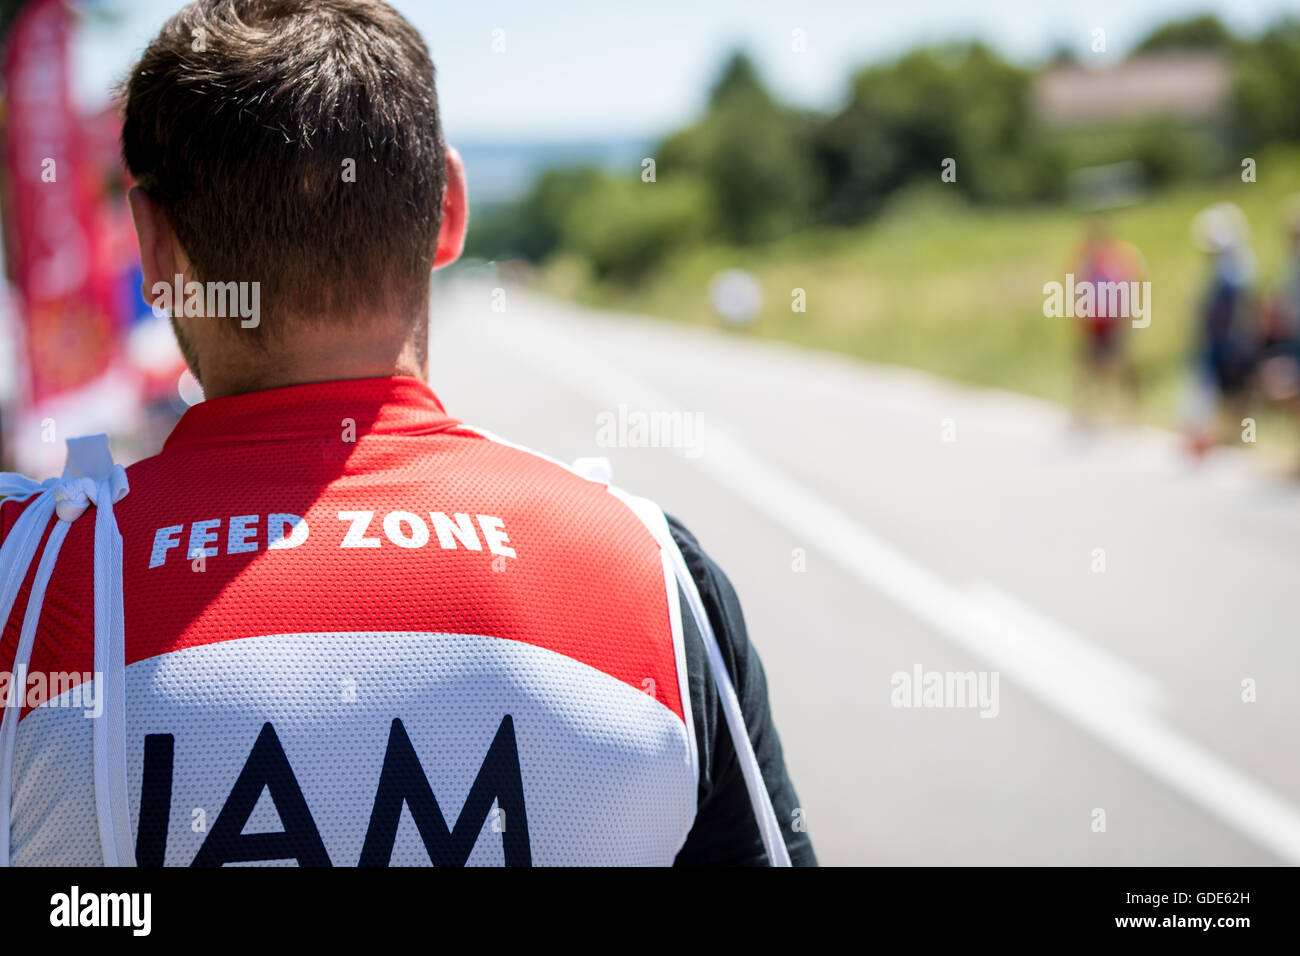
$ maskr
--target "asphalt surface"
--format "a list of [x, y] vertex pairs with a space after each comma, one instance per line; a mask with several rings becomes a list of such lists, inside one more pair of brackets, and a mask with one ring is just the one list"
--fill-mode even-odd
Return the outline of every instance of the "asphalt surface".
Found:
[[[653, 499], [686, 522], [733, 580], [767, 671], [776, 720], [816, 848], [824, 864], [1271, 864], [1300, 862], [1300, 697], [1300, 491], [1265, 477], [1246, 452], [1222, 452], [1193, 468], [1169, 435], [1150, 430], [1113, 430], [1081, 436], [1055, 406], [752, 339], [745, 334], [583, 309], [479, 278], [440, 281], [432, 308], [431, 383], [452, 415], [557, 458], [608, 457], [616, 485]], [[948, 689], [929, 698], [908, 684], [917, 677]], [[983, 684], [982, 700], [960, 693]]]

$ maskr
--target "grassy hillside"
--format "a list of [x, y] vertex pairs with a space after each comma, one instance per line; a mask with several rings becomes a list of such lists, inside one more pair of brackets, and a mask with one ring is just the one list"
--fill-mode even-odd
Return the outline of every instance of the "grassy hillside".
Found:
[[[752, 270], [763, 286], [766, 306], [751, 333], [839, 351], [871, 360], [912, 366], [965, 382], [1002, 387], [1058, 400], [1068, 399], [1076, 338], [1073, 320], [1043, 317], [1043, 283], [1062, 280], [1081, 235], [1081, 214], [1061, 207], [1001, 211], [962, 205], [937, 182], [933, 188], [902, 197], [884, 216], [863, 229], [803, 233], [760, 249], [701, 248], [685, 251], [636, 288], [591, 282], [581, 264], [561, 258], [544, 269], [540, 281], [550, 290], [602, 306], [626, 308], [687, 322], [716, 323], [707, 299], [708, 280], [720, 269], [740, 265]], [[1113, 232], [1136, 245], [1145, 258], [1152, 287], [1152, 320], [1148, 329], [1132, 330], [1130, 342], [1144, 381], [1143, 417], [1173, 424], [1194, 321], [1194, 306], [1206, 279], [1205, 260], [1190, 243], [1190, 222], [1198, 210], [1219, 199], [1238, 203], [1250, 220], [1263, 290], [1273, 288], [1286, 252], [1281, 213], [1288, 197], [1300, 191], [1300, 151], [1258, 156], [1257, 182], [1244, 184], [1236, 177], [1215, 185], [1175, 189], [1110, 214]], [[791, 311], [792, 289], [806, 290], [807, 312]]]

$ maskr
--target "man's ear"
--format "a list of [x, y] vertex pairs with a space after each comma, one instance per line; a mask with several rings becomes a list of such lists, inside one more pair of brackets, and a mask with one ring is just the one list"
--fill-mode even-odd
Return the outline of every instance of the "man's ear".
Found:
[[138, 185], [129, 189], [128, 200], [138, 241], [143, 275], [142, 294], [146, 302], [153, 302], [156, 298], [152, 291], [156, 283], [172, 284], [177, 273], [185, 273], [188, 264], [161, 206]]
[[464, 167], [460, 154], [454, 147], [448, 146], [446, 154], [446, 183], [441, 216], [441, 224], [433, 264], [434, 269], [449, 265], [457, 259], [463, 251], [468, 219], [468, 200]]

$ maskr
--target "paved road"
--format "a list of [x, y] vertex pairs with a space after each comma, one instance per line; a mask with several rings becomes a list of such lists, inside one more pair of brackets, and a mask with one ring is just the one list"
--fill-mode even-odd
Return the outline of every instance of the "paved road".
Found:
[[[1222, 454], [1196, 469], [1185, 465], [1169, 435], [1137, 430], [1080, 438], [1057, 408], [1020, 397], [952, 386], [921, 375], [636, 316], [593, 312], [507, 287], [503, 300], [480, 278], [441, 281], [433, 304], [432, 382], [451, 414], [556, 457], [608, 456], [617, 485], [654, 498], [685, 521], [733, 578], [767, 669], [778, 725], [818, 852], [826, 864], [1300, 864], [1300, 492], [1261, 478], [1243, 453]], [[650, 412], [675, 447], [643, 447]], [[903, 678], [947, 682], [929, 705]], [[960, 694], [983, 681], [983, 703]]]

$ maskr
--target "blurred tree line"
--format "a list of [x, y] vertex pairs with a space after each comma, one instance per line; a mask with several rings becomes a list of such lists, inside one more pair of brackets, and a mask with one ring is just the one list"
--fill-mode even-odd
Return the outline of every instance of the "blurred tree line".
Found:
[[920, 182], [938, 183], [944, 158], [956, 159], [957, 177], [950, 187], [974, 204], [1008, 204], [1063, 201], [1073, 169], [1113, 162], [1137, 161], [1150, 187], [1220, 174], [1263, 145], [1300, 139], [1300, 20], [1281, 20], [1255, 38], [1237, 38], [1214, 16], [1199, 16], [1161, 26], [1139, 43], [1130, 56], [1180, 49], [1219, 51], [1227, 58], [1234, 79], [1226, 120], [1214, 123], [1155, 118], [1070, 129], [1047, 127], [1035, 117], [1032, 100], [1035, 71], [1010, 63], [981, 42], [918, 49], [887, 63], [865, 67], [852, 76], [847, 103], [833, 116], [788, 107], [771, 95], [746, 54], [735, 52], [724, 66], [697, 122], [668, 136], [653, 153], [655, 182], [647, 186], [639, 169], [620, 176], [597, 168], [553, 169], [542, 174], [522, 201], [481, 214], [470, 234], [470, 253], [487, 258], [522, 256], [536, 262], [561, 251], [585, 258], [598, 277], [633, 282], [675, 250], [702, 241], [753, 245], [819, 224], [851, 225], [869, 220], [898, 192]]

